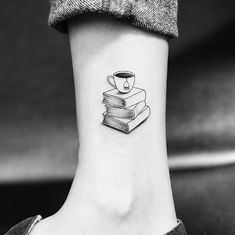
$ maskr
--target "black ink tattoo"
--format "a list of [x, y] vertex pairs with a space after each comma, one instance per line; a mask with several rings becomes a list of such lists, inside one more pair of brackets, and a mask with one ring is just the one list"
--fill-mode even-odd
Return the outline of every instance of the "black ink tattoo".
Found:
[[115, 89], [112, 89], [103, 93], [103, 103], [105, 104], [106, 110], [103, 114], [103, 124], [121, 131], [127, 134], [147, 120], [150, 115], [150, 107], [146, 105], [146, 94], [145, 90], [140, 88], [134, 87], [135, 83], [135, 74], [129, 71], [119, 71], [107, 77], [108, 83]]

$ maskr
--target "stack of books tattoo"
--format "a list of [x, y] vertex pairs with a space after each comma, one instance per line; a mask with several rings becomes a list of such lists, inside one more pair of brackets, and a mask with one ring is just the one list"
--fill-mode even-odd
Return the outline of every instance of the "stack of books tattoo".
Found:
[[134, 129], [142, 124], [150, 115], [150, 108], [146, 104], [146, 93], [144, 89], [133, 87], [130, 92], [126, 93], [122, 93], [117, 89], [113, 89], [103, 93], [103, 103], [105, 104], [106, 110], [103, 114], [103, 124], [121, 131], [128, 134]]

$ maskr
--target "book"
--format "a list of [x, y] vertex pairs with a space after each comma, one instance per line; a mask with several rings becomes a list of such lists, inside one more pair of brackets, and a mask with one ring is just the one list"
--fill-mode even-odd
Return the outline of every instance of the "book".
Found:
[[120, 118], [124, 118], [135, 119], [139, 113], [143, 110], [146, 105], [145, 101], [143, 101], [139, 103], [131, 106], [127, 108], [120, 108], [108, 105], [106, 105], [106, 115], [115, 117]]
[[103, 93], [103, 102], [105, 105], [109, 105], [117, 107], [124, 108], [129, 107], [138, 103], [145, 100], [146, 98], [146, 94], [145, 90], [138, 88], [134, 87], [129, 93], [124, 93], [126, 94], [120, 93], [117, 89], [113, 89]]
[[150, 115], [150, 110], [149, 106], [145, 106], [145, 107], [139, 115], [134, 119], [123, 119], [110, 116], [107, 115], [106, 112], [102, 115], [104, 115], [103, 124], [112, 127], [128, 134], [129, 133], [135, 128], [144, 122]]

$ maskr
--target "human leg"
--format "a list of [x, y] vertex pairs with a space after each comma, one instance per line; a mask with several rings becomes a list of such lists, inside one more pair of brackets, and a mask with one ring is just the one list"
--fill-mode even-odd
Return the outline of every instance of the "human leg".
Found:
[[[133, 27], [107, 16], [91, 17], [77, 18], [69, 22], [69, 31], [76, 93], [77, 118], [79, 137], [79, 164], [74, 181], [66, 202], [58, 213], [38, 224], [32, 234], [37, 235], [37, 232], [48, 231], [48, 234], [86, 234], [90, 235], [97, 234], [105, 235], [116, 234], [130, 235], [139, 234], [164, 234], [177, 225], [170, 183], [167, 159], [165, 128], [165, 108], [168, 44], [165, 38]], [[101, 124], [102, 120], [102, 114], [105, 110], [102, 103], [103, 93], [111, 88], [106, 81], [107, 75], [119, 70], [130, 70], [136, 74], [136, 86], [144, 89], [147, 95], [146, 102], [151, 110], [151, 114], [147, 121], [128, 134], [117, 131]]]

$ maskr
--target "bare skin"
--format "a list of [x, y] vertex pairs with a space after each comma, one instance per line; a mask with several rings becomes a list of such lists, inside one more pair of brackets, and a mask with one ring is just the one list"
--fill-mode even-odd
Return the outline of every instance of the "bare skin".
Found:
[[[60, 210], [54, 215], [39, 222], [32, 232], [32, 235], [76, 235], [80, 234], [93, 235], [147, 235], [165, 234], [177, 224], [170, 182], [167, 158], [165, 130], [165, 105], [168, 50], [168, 43], [166, 39], [115, 20], [110, 17], [99, 16], [99, 17], [78, 18], [69, 22], [69, 34], [75, 82], [77, 118], [79, 137], [79, 163], [72, 187], [66, 201]], [[146, 122], [129, 134], [125, 134], [101, 124], [102, 120], [102, 114], [105, 110], [102, 101], [102, 93], [112, 88], [106, 81], [106, 76], [119, 70], [129, 70], [134, 72], [136, 76], [136, 87], [143, 87], [146, 91], [148, 104], [151, 108], [151, 115]]]

